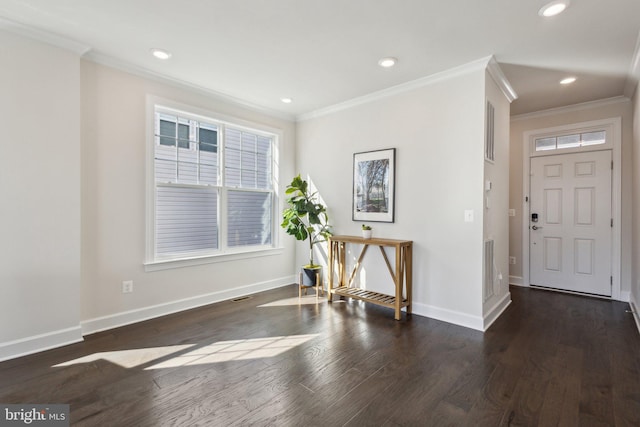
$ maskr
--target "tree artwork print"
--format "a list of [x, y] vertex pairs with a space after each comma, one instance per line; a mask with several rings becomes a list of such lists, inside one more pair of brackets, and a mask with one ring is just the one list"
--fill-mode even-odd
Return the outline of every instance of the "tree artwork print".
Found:
[[362, 161], [357, 163], [357, 175], [358, 179], [357, 190], [357, 205], [356, 209], [361, 212], [388, 212], [389, 168], [389, 159], [377, 159], [379, 160]]
[[395, 153], [395, 149], [381, 150], [354, 154], [353, 175], [353, 220], [388, 222], [394, 222]]

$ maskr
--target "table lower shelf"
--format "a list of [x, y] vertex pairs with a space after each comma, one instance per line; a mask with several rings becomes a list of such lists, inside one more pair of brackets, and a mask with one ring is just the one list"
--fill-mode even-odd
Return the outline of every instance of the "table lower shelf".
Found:
[[[396, 297], [364, 289], [352, 287], [345, 287], [344, 286], [331, 289], [331, 293], [333, 294], [369, 302], [395, 309]], [[405, 307], [410, 305], [406, 298], [400, 302], [400, 307]]]

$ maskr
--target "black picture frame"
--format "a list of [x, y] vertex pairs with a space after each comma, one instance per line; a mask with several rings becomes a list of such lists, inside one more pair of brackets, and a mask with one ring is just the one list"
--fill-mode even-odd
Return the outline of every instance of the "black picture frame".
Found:
[[394, 222], [395, 214], [395, 160], [396, 148], [392, 148], [365, 152], [354, 153], [353, 158], [352, 216], [353, 221], [382, 222]]

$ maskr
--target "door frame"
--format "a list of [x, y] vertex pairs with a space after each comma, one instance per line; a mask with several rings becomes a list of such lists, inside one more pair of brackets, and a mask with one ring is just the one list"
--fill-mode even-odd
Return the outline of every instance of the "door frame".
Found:
[[[612, 176], [612, 214], [613, 218], [612, 251], [612, 275], [613, 279], [611, 296], [612, 300], [621, 300], [621, 221], [622, 217], [621, 198], [621, 168], [622, 162], [621, 153], [622, 137], [621, 116], [606, 119], [583, 122], [527, 131], [523, 135], [523, 179], [522, 220], [522, 286], [530, 287], [530, 269], [529, 208], [530, 186], [530, 158], [538, 156], [549, 156], [590, 151], [612, 150], [613, 167]], [[611, 138], [606, 144], [585, 148], [555, 150], [542, 154], [534, 152], [534, 139], [552, 135], [584, 132], [604, 129]]]

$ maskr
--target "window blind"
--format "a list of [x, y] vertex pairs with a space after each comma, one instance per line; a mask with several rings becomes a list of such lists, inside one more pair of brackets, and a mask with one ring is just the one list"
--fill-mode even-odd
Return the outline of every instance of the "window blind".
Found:
[[218, 249], [218, 189], [203, 187], [201, 188], [159, 185], [156, 191], [156, 254], [162, 256], [173, 254], [181, 254]]
[[229, 247], [261, 245], [266, 245], [271, 244], [272, 202], [271, 193], [265, 192], [235, 191], [230, 190], [227, 197], [228, 219], [228, 234], [227, 243]]

